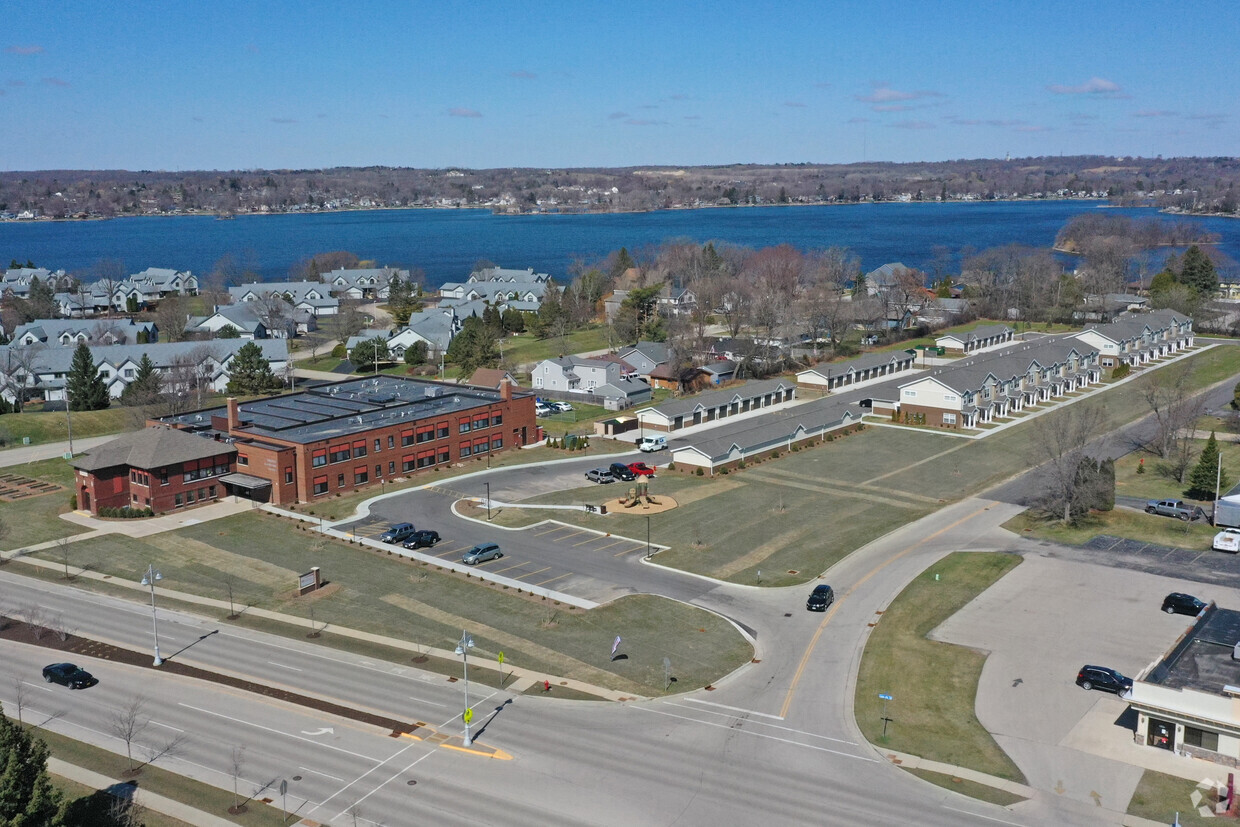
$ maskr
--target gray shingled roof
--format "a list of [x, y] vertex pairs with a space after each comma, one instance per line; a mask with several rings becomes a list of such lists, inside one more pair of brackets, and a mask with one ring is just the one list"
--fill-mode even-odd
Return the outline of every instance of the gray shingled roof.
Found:
[[845, 375], [851, 370], [859, 372], [889, 364], [894, 361], [898, 362], [905, 361], [913, 362], [916, 356], [905, 351], [869, 352], [856, 358], [844, 361], [820, 364], [803, 372], [813, 372], [825, 377], [829, 375], [837, 377]]
[[704, 408], [714, 408], [728, 404], [734, 399], [743, 399], [766, 395], [779, 388], [787, 389], [796, 387], [795, 382], [785, 379], [771, 379], [773, 380], [754, 381], [730, 388], [672, 400], [646, 410], [655, 411], [666, 417], [670, 418], [692, 412], [700, 406]]
[[152, 469], [223, 454], [234, 453], [236, 449], [228, 444], [165, 427], [151, 427], [123, 435], [116, 439], [99, 446], [70, 461], [70, 465], [81, 470], [93, 471], [125, 465], [142, 469]]

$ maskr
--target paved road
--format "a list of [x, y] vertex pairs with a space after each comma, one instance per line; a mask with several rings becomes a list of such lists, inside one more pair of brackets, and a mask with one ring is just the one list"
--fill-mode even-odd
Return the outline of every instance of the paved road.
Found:
[[[29, 446], [19, 446], [3, 449], [0, 453], [0, 467], [10, 467], [38, 461], [60, 457], [69, 450], [68, 441]], [[74, 439], [73, 444], [74, 453], [80, 453], [117, 438], [117, 434], [103, 436]]]

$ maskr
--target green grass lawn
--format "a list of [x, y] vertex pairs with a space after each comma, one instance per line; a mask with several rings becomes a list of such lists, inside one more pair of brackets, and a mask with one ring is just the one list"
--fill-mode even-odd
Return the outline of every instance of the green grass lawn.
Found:
[[1196, 827], [1218, 823], [1217, 817], [1202, 817], [1193, 805], [1190, 797], [1198, 785], [1195, 781], [1150, 770], [1145, 770], [1127, 809], [1128, 814], [1144, 818], [1162, 824], [1171, 824], [1175, 816], [1179, 813], [1179, 823], [1188, 827]]
[[[116, 800], [110, 793], [90, 787], [54, 774], [49, 775], [54, 787], [60, 791], [64, 800], [69, 802], [68, 807], [69, 822], [77, 827], [120, 827], [120, 823], [111, 815], [111, 808]], [[138, 814], [143, 827], [193, 827], [187, 823], [145, 808]]]
[[[1187, 482], [1179, 483], [1165, 466], [1164, 462], [1154, 455], [1142, 452], [1135, 452], [1116, 460], [1116, 495], [1138, 497], [1143, 499], [1182, 498], [1188, 486]], [[1219, 440], [1218, 444], [1221, 452], [1224, 475], [1222, 490], [1223, 495], [1240, 477], [1240, 445]], [[1207, 440], [1193, 440], [1195, 457], [1199, 455]], [[1201, 502], [1208, 512], [1211, 506], [1209, 501]], [[1144, 467], [1144, 473], [1136, 473], [1140, 467]]]
[[[989, 553], [956, 553], [931, 566], [914, 580], [890, 604], [867, 641], [860, 667], [855, 695], [855, 710], [859, 727], [871, 743], [937, 761], [1024, 783], [1023, 774], [981, 725], [974, 713], [976, 689], [986, 655], [965, 647], [926, 640], [926, 635], [1021, 562], [1018, 556]], [[886, 716], [893, 719], [883, 737], [884, 702], [877, 697], [881, 693], [894, 695], [886, 708]]]
[[[68, 440], [69, 423], [66, 412], [62, 411], [29, 411], [6, 415], [0, 418], [0, 436], [4, 437], [6, 447], [21, 447], [23, 439], [28, 437], [31, 445], [35, 445]], [[137, 410], [116, 405], [103, 410], [72, 412], [72, 432], [76, 439], [124, 432], [141, 428], [144, 422]]]
[[[505, 651], [506, 663], [644, 695], [663, 694], [663, 657], [671, 658], [677, 681], [675, 692], [706, 685], [752, 658], [752, 649], [730, 624], [715, 615], [681, 603], [650, 596], [625, 597], [588, 612], [490, 584], [299, 530], [298, 523], [261, 512], [251, 512], [143, 539], [105, 536], [75, 543], [70, 565], [134, 580], [150, 561], [162, 570], [165, 587], [227, 601], [230, 576], [235, 602], [307, 618], [312, 608], [317, 622], [342, 625], [451, 650], [464, 626], [473, 633], [482, 657]], [[330, 586], [310, 599], [293, 596], [297, 574], [319, 565]], [[611, 663], [609, 646], [616, 633], [624, 638], [629, 659]]]
[[297, 360], [295, 367], [310, 370], [324, 371], [328, 372], [333, 371], [345, 361], [326, 352], [316, 357]]
[[1025, 800], [1025, 797], [1007, 791], [954, 776], [923, 769], [904, 767], [907, 771], [929, 782], [954, 792], [1001, 806], [1007, 807]]
[[0, 517], [8, 528], [8, 536], [0, 540], [0, 549], [10, 550], [84, 532], [86, 528], [61, 520], [58, 515], [71, 509], [69, 502], [74, 483], [74, 471], [64, 459], [56, 458], [1, 468], [0, 472], [17, 474], [61, 485], [61, 490], [0, 504]]
[[[512, 365], [520, 365], [534, 363], [550, 358], [577, 353], [601, 350], [609, 347], [608, 332], [605, 325], [592, 324], [570, 333], [563, 337], [553, 337], [545, 339], [538, 339], [529, 333], [516, 334], [505, 338], [502, 343], [503, 358]], [[609, 344], [618, 347], [627, 343], [616, 341]]]
[[1109, 512], [1092, 513], [1074, 525], [1064, 525], [1057, 520], [1033, 511], [1023, 512], [1005, 523], [1003, 527], [1016, 533], [1067, 545], [1082, 545], [1094, 537], [1105, 534], [1172, 547], [1206, 550], [1210, 548], [1216, 529], [1202, 521], [1190, 523], [1171, 518], [1120, 509]]

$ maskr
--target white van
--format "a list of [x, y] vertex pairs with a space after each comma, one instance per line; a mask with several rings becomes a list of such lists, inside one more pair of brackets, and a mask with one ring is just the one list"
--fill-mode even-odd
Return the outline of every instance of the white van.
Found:
[[643, 452], [654, 452], [667, 449], [668, 447], [666, 437], [660, 436], [647, 436], [638, 440], [638, 447]]

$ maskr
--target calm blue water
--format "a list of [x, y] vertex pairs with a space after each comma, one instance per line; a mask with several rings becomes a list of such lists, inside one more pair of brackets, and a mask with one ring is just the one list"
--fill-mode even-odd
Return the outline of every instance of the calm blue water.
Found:
[[[845, 245], [859, 255], [866, 271], [892, 260], [927, 269], [939, 244], [956, 256], [965, 248], [981, 249], [1013, 243], [1047, 247], [1070, 216], [1098, 208], [1096, 201], [927, 204], [864, 204], [851, 206], [714, 209], [603, 215], [495, 216], [481, 210], [406, 210], [242, 217], [222, 222], [210, 217], [141, 217], [89, 222], [0, 222], [0, 262], [33, 260], [38, 266], [84, 273], [100, 258], [120, 259], [132, 273], [150, 266], [186, 269], [205, 275], [222, 255], [231, 254], [268, 280], [282, 280], [295, 262], [319, 251], [346, 250], [379, 263], [423, 269], [429, 286], [466, 278], [475, 260], [486, 258], [508, 268], [532, 267], [563, 281], [574, 259], [595, 260], [624, 245], [632, 251], [671, 240], [720, 241], [756, 247], [787, 243], [805, 250]], [[1196, 219], [1223, 238], [1222, 251], [1240, 261], [1240, 220]], [[1151, 209], [1122, 209], [1122, 213], [1137, 216], [1157, 216]]]

